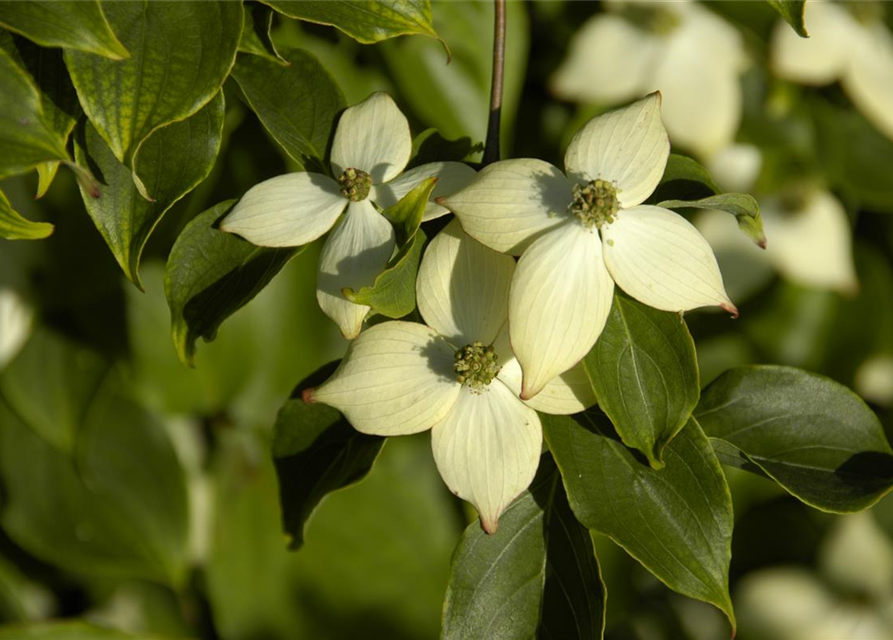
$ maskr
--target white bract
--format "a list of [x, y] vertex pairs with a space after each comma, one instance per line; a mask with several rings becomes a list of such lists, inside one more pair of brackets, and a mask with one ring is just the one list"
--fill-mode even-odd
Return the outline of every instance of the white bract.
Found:
[[810, 0], [805, 7], [805, 21], [810, 37], [801, 39], [783, 20], [776, 25], [771, 44], [771, 60], [773, 71], [780, 77], [804, 84], [822, 86], [839, 80], [847, 95], [867, 119], [884, 135], [893, 139], [893, 38], [883, 20], [884, 2], [846, 2], [838, 4]]
[[[395, 245], [394, 229], [377, 209], [390, 207], [425, 179], [434, 176], [439, 178], [433, 194], [448, 194], [464, 185], [475, 174], [471, 168], [459, 162], [434, 162], [403, 172], [410, 158], [412, 143], [408, 121], [390, 97], [383, 93], [375, 93], [361, 103], [345, 110], [336, 128], [331, 153], [331, 169], [337, 180], [321, 174], [301, 172], [274, 177], [251, 188], [220, 224], [222, 230], [237, 234], [256, 245], [271, 247], [287, 247], [304, 245], [318, 238], [335, 226], [322, 249], [318, 270], [317, 299], [323, 311], [338, 324], [344, 336], [350, 340], [358, 335], [370, 307], [349, 302], [340, 292], [347, 287], [357, 290], [373, 283], [393, 253]], [[431, 201], [425, 212], [424, 221], [446, 214], [448, 210]], [[345, 208], [347, 213], [335, 227]]]
[[9, 362], [15, 357], [31, 335], [34, 315], [33, 309], [14, 289], [0, 288], [0, 370], [4, 369]]
[[672, 141], [706, 158], [732, 141], [741, 118], [742, 101], [739, 77], [747, 63], [741, 36], [738, 31], [714, 13], [694, 2], [607, 2], [608, 13], [598, 14], [585, 23], [571, 41], [568, 57], [552, 77], [553, 93], [564, 99], [598, 104], [615, 105], [653, 91], [660, 91], [664, 99], [663, 118]]
[[682, 311], [715, 304], [737, 314], [725, 291], [719, 269], [710, 246], [691, 224], [676, 213], [657, 206], [642, 205], [658, 185], [669, 157], [669, 142], [660, 118], [660, 94], [653, 94], [627, 107], [594, 118], [575, 135], [564, 156], [568, 177], [546, 162], [528, 159], [508, 160], [488, 165], [464, 189], [439, 200], [456, 213], [467, 233], [498, 251], [521, 255], [511, 286], [509, 310], [509, 330], [512, 347], [523, 371], [522, 399], [533, 398], [556, 376], [575, 366], [592, 347], [604, 327], [612, 304], [615, 282], [628, 294], [651, 307], [671, 311]]
[[526, 403], [519, 399], [521, 371], [511, 352], [505, 333], [510, 282], [516, 265], [512, 258], [490, 250], [466, 235], [455, 220], [430, 242], [421, 264], [417, 282], [418, 308], [427, 325], [393, 320], [371, 327], [352, 343], [342, 363], [330, 379], [310, 394], [310, 399], [336, 407], [360, 432], [384, 436], [405, 435], [431, 429], [433, 453], [441, 476], [452, 492], [476, 506], [486, 532], [495, 532], [501, 512], [533, 481], [542, 449], [541, 425], [536, 410], [556, 414], [575, 414], [596, 402], [584, 372], [579, 367], [552, 381], [536, 399]]
[[851, 227], [844, 207], [831, 193], [821, 189], [814, 188], [800, 191], [792, 196], [760, 198], [761, 214], [765, 231], [769, 242], [765, 250], [761, 250], [739, 232], [734, 220], [727, 213], [716, 211], [703, 212], [696, 219], [696, 226], [718, 254], [733, 254], [746, 258], [741, 268], [748, 269], [747, 262], [754, 260], [768, 263], [787, 280], [809, 287], [834, 290], [846, 294], [853, 294], [859, 287], [853, 259]]

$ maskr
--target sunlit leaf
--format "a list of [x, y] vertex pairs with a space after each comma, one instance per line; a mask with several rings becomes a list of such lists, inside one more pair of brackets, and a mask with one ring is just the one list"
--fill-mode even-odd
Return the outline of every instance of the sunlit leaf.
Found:
[[52, 234], [54, 228], [52, 224], [44, 222], [36, 222], [26, 219], [14, 209], [4, 193], [0, 189], [0, 237], [11, 240], [24, 239], [40, 239], [45, 238]]
[[767, 240], [763, 227], [759, 206], [755, 198], [747, 194], [725, 193], [694, 200], [667, 200], [659, 202], [658, 206], [670, 209], [690, 208], [726, 211], [735, 216], [740, 230], [758, 246], [765, 249]]

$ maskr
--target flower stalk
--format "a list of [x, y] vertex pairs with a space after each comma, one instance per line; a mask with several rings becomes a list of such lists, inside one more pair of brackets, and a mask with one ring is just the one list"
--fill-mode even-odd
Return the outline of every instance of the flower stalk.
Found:
[[506, 13], [505, 0], [495, 0], [494, 15], [494, 31], [493, 62], [488, 127], [483, 162], [485, 166], [499, 160], [500, 156], [500, 129], [504, 73], [505, 51]]

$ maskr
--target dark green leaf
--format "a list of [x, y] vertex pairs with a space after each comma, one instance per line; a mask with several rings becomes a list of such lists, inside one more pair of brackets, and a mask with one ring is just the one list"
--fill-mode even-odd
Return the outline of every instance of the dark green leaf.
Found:
[[893, 454], [879, 420], [858, 396], [845, 387], [829, 379], [794, 368], [773, 366], [755, 366], [731, 369], [706, 388], [695, 413], [708, 435], [733, 447], [797, 498], [818, 509], [834, 512], [853, 512], [872, 506], [893, 487]]
[[123, 61], [114, 61], [91, 54], [66, 50], [65, 60], [85, 112], [118, 160], [128, 166], [139, 145], [158, 127], [182, 120], [197, 112], [217, 94], [234, 61], [242, 29], [242, 3], [219, 1], [143, 1], [111, 2], [104, 5], [109, 23], [133, 56]]
[[664, 174], [657, 188], [648, 201], [655, 203], [665, 200], [678, 199], [692, 200], [721, 193], [721, 189], [714, 183], [707, 169], [690, 157], [674, 154], [670, 154]]
[[455, 140], [447, 140], [434, 128], [430, 128], [423, 131], [413, 138], [411, 158], [407, 168], [413, 168], [430, 162], [441, 161], [463, 161], [473, 154], [483, 151], [483, 143], [472, 144], [471, 138], [466, 136]]
[[589, 640], [602, 638], [606, 594], [589, 532], [576, 521], [570, 509], [553, 462], [547, 455], [542, 459], [539, 472], [531, 487], [502, 514], [498, 530], [492, 535], [485, 534], [478, 520], [467, 528], [455, 552], [443, 613], [442, 640], [461, 640], [501, 638], [553, 638], [565, 640]]
[[402, 35], [420, 34], [438, 38], [432, 24], [430, 2], [425, 0], [262, 0], [267, 4], [286, 16], [320, 24], [334, 26], [359, 42], [369, 44]]
[[[41, 560], [71, 571], [102, 575], [139, 577], [178, 586], [185, 575], [188, 514], [185, 480], [178, 460], [161, 424], [118, 392], [115, 379], [107, 378], [90, 402], [79, 423], [72, 452], [68, 455], [46, 441], [28, 421], [30, 416], [18, 415], [6, 401], [0, 401], [0, 474], [4, 488], [2, 519], [3, 529], [16, 543]], [[81, 383], [68, 379], [53, 378], [43, 382], [45, 397], [65, 398], [73, 393], [56, 387]], [[74, 363], [64, 369], [76, 372]]]
[[65, 139], [57, 133], [43, 111], [40, 93], [27, 71], [19, 65], [4, 47], [0, 47], [0, 147], [3, 151], [0, 155], [0, 177], [24, 172], [44, 162], [69, 160], [65, 148]]
[[252, 3], [245, 6], [243, 28], [238, 51], [259, 56], [279, 64], [288, 64], [286, 60], [280, 55], [270, 37], [270, 31], [274, 12], [266, 6]]
[[[158, 129], [142, 144], [133, 158], [133, 172], [117, 160], [95, 128], [87, 122], [82, 136], [78, 136], [75, 152], [79, 163], [90, 167], [101, 184], [101, 197], [97, 198], [81, 188], [87, 210], [127, 277], [140, 288], [139, 263], [144, 246], [160, 219], [170, 207], [207, 177], [213, 166], [220, 148], [224, 115], [224, 99], [221, 91], [214, 100], [189, 118]], [[145, 190], [152, 195], [153, 201], [146, 200], [140, 193], [135, 182], [134, 173], [139, 175]]]
[[117, 60], [129, 57], [129, 53], [116, 36], [103, 13], [103, 9], [97, 0], [29, 0], [25, 2], [0, 2], [0, 25], [23, 35], [43, 47], [59, 47], [92, 53]]
[[4, 193], [0, 189], [0, 237], [11, 240], [28, 239], [40, 239], [45, 238], [52, 234], [54, 228], [52, 224], [44, 222], [36, 222], [26, 219], [14, 209]]
[[768, 3], [787, 21], [797, 34], [804, 38], [810, 37], [804, 23], [805, 0], [767, 0]]
[[683, 594], [715, 605], [726, 614], [734, 627], [734, 615], [728, 589], [733, 519], [731, 496], [720, 466], [707, 438], [693, 418], [664, 450], [665, 468], [652, 470], [641, 458], [596, 426], [597, 414], [591, 411], [571, 417], [542, 415], [544, 434], [561, 472], [571, 507], [581, 523], [588, 528], [608, 535], [670, 588]]
[[679, 314], [654, 309], [617, 293], [605, 327], [590, 353], [584, 358], [583, 363], [601, 408], [610, 418], [625, 444], [642, 452], [654, 468], [663, 468], [662, 452], [670, 441], [687, 422], [699, 398], [698, 368], [694, 344], [684, 320]]
[[272, 136], [293, 160], [303, 167], [309, 163], [316, 168], [322, 165], [338, 114], [346, 105], [343, 95], [334, 80], [313, 55], [299, 49], [283, 50], [283, 56], [290, 65], [284, 66], [267, 59], [255, 56], [241, 57], [233, 70], [233, 74], [249, 105]]
[[230, 200], [219, 204], [200, 214], [184, 228], [171, 250], [165, 272], [165, 292], [171, 312], [171, 328], [174, 344], [181, 361], [190, 366], [194, 365], [195, 343], [199, 336], [207, 341], [214, 339], [217, 329], [224, 320], [251, 300], [300, 249], [269, 249], [257, 247], [233, 235], [219, 231], [215, 225], [231, 208], [236, 200]]
[[366, 435], [355, 430], [337, 410], [322, 404], [305, 402], [302, 396], [303, 391], [320, 384], [333, 373], [337, 363], [330, 363], [299, 384], [290, 400], [279, 410], [274, 429], [273, 456], [279, 481], [280, 501], [283, 514], [283, 528], [290, 541], [289, 547], [294, 550], [303, 545], [305, 524], [319, 503], [327, 494], [360, 481], [369, 473], [385, 441], [382, 437]]
[[730, 193], [726, 193], [695, 200], [667, 200], [659, 202], [657, 206], [673, 209], [683, 208], [714, 209], [730, 213], [736, 217], [739, 228], [745, 235], [762, 248], [766, 248], [766, 239], [758, 203], [752, 196], [746, 194]]

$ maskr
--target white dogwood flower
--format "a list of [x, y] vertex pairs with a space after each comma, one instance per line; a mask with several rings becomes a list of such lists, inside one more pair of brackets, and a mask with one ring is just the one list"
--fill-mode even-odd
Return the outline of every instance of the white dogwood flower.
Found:
[[884, 2], [845, 2], [840, 4], [810, 0], [805, 6], [805, 22], [810, 38], [801, 38], [782, 20], [776, 26], [771, 43], [771, 62], [773, 71], [780, 77], [807, 85], [826, 85], [839, 80], [846, 94], [863, 115], [884, 135], [893, 139], [893, 38], [883, 19]]
[[[331, 169], [337, 180], [318, 173], [300, 172], [281, 175], [257, 184], [246, 193], [221, 223], [221, 230], [237, 234], [256, 245], [270, 247], [287, 247], [304, 245], [318, 238], [335, 226], [322, 248], [318, 270], [317, 299], [323, 311], [338, 324], [344, 336], [350, 340], [358, 335], [370, 307], [349, 302], [340, 292], [346, 287], [356, 290], [373, 283], [393, 253], [395, 244], [394, 229], [378, 210], [391, 206], [425, 179], [434, 176], [439, 178], [434, 194], [447, 194], [464, 185], [475, 173], [469, 166], [456, 162], [437, 162], [425, 164], [403, 173], [411, 154], [412, 141], [408, 121], [388, 94], [375, 93], [361, 103], [345, 110], [337, 125], [331, 151]], [[445, 214], [447, 210], [431, 201], [423, 219], [429, 220]], [[335, 227], [345, 208], [347, 213]]]
[[34, 315], [34, 310], [14, 289], [0, 288], [0, 370], [4, 369], [9, 362], [15, 357], [31, 335]]
[[441, 476], [453, 493], [472, 503], [479, 512], [484, 530], [495, 532], [501, 512], [533, 481], [542, 448], [541, 426], [536, 410], [557, 414], [577, 413], [596, 402], [585, 374], [580, 366], [553, 380], [534, 401], [524, 402], [518, 398], [521, 373], [506, 340], [509, 289], [515, 267], [514, 259], [489, 249], [466, 235], [455, 220], [432, 240], [422, 260], [417, 281], [418, 308], [427, 325], [393, 320], [371, 327], [353, 342], [338, 369], [328, 381], [310, 393], [309, 399], [336, 407], [360, 432], [384, 436], [405, 435], [431, 429], [433, 453]]
[[660, 117], [660, 94], [653, 94], [631, 105], [591, 119], [573, 138], [564, 157], [568, 177], [549, 163], [531, 159], [506, 160], [487, 166], [465, 188], [439, 201], [456, 213], [466, 232], [491, 248], [521, 256], [512, 281], [509, 308], [510, 342], [523, 370], [522, 398], [533, 398], [553, 378], [575, 365], [594, 345], [604, 326], [612, 304], [614, 283], [640, 302], [662, 310], [681, 311], [715, 304], [737, 314], [725, 291], [719, 269], [710, 246], [691, 224], [676, 213], [660, 207], [642, 204], [660, 183], [669, 155], [669, 142]]
[[663, 119], [673, 144], [682, 146], [705, 158], [733, 141], [741, 118], [742, 96], [739, 78], [747, 63], [741, 35], [736, 29], [710, 10], [694, 2], [633, 2], [606, 2], [608, 12], [598, 14], [586, 22], [571, 40], [568, 56], [552, 78], [551, 89], [561, 99], [607, 105], [622, 103], [649, 92], [660, 91], [664, 98]]

